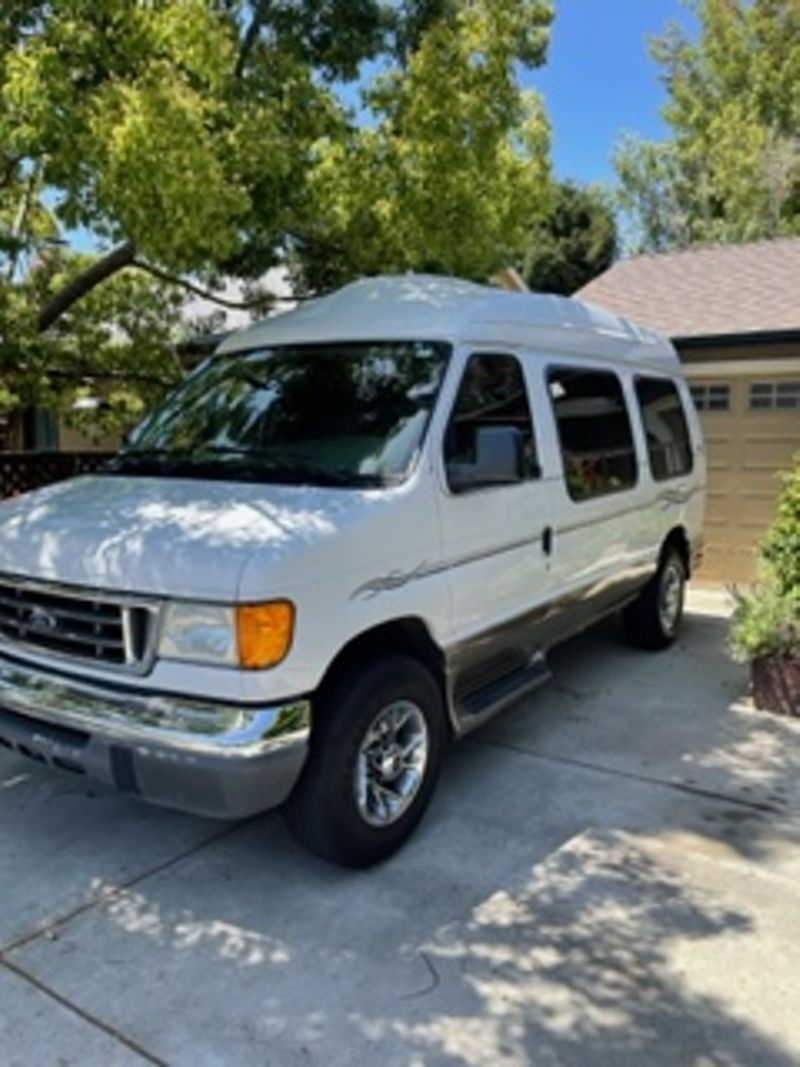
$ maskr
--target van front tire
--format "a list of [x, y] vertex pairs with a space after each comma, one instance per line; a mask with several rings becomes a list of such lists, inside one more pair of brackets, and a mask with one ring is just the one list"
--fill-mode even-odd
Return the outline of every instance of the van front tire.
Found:
[[622, 617], [623, 625], [628, 641], [635, 646], [649, 650], [662, 650], [673, 643], [682, 620], [687, 576], [685, 563], [680, 553], [675, 548], [668, 548], [663, 554], [657, 572], [644, 588], [637, 599], [623, 610]]
[[446, 737], [445, 715], [440, 689], [430, 672], [416, 659], [401, 655], [381, 657], [339, 680], [316, 707], [308, 760], [284, 812], [291, 830], [311, 851], [329, 861], [353, 867], [365, 867], [385, 859], [405, 842], [424, 815], [438, 779]]

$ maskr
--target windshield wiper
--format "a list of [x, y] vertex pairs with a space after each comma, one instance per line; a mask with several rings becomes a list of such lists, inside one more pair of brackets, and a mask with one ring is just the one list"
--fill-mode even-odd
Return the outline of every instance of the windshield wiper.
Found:
[[314, 463], [304, 456], [295, 453], [247, 448], [239, 446], [207, 446], [190, 452], [163, 448], [134, 449], [119, 454], [102, 470], [106, 473], [149, 473], [178, 476], [224, 478], [294, 484], [298, 483], [332, 487], [386, 487], [387, 481], [382, 475], [361, 473], [341, 468], [332, 468]]
[[137, 470], [148, 467], [160, 470], [165, 467], [172, 467], [176, 464], [184, 465], [192, 462], [192, 454], [188, 452], [180, 452], [176, 450], [164, 448], [149, 448], [145, 449], [133, 449], [120, 452], [99, 469], [96, 473], [121, 473], [131, 468]]
[[376, 487], [383, 487], [388, 483], [383, 475], [376, 473], [364, 473], [344, 468], [328, 466], [316, 463], [303, 454], [289, 451], [270, 449], [248, 448], [241, 446], [219, 446], [213, 445], [203, 449], [196, 455], [199, 460], [208, 455], [253, 461], [253, 468], [284, 479], [311, 479], [318, 484], [351, 487], [357, 486]]

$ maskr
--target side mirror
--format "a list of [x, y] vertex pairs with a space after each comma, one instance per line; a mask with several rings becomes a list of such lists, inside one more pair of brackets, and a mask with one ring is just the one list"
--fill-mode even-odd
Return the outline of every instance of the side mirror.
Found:
[[491, 485], [512, 484], [522, 480], [522, 434], [516, 428], [509, 426], [483, 426], [477, 428], [475, 442], [475, 462], [453, 462], [448, 465], [448, 480], [453, 490], [460, 491]]
[[493, 484], [512, 483], [522, 479], [522, 436], [516, 428], [508, 426], [484, 426], [478, 428], [476, 438], [476, 450], [475, 479], [481, 484]]

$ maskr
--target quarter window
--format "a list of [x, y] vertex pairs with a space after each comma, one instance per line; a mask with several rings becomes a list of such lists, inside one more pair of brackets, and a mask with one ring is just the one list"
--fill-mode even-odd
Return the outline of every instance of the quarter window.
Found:
[[785, 409], [800, 408], [800, 381], [770, 381], [766, 382], [755, 382], [749, 385], [749, 409], [765, 409], [780, 408]]
[[637, 378], [636, 391], [644, 426], [651, 472], [655, 480], [663, 480], [687, 474], [692, 468], [692, 453], [687, 424], [681, 400], [675, 385], [671, 382], [663, 379]]
[[566, 486], [572, 499], [579, 501], [627, 489], [635, 484], [637, 477], [637, 464], [630, 421], [620, 380], [613, 373], [574, 369], [552, 369], [548, 375], [548, 386], [557, 424], [564, 464]]
[[533, 427], [528, 396], [522, 368], [518, 359], [510, 354], [473, 354], [467, 363], [446, 433], [444, 450], [448, 484], [453, 491], [462, 492], [486, 486], [517, 482], [539, 476]]
[[691, 384], [690, 391], [697, 411], [728, 411], [730, 407], [730, 386], [726, 384], [703, 384]]

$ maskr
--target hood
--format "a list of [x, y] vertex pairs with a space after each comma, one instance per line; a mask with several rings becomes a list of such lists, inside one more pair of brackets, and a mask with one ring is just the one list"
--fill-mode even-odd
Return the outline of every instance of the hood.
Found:
[[268, 563], [287, 559], [327, 539], [364, 506], [363, 494], [355, 491], [187, 479], [111, 476], [79, 477], [0, 503], [0, 573], [133, 593], [225, 601], [237, 600], [243, 569], [256, 552]]

